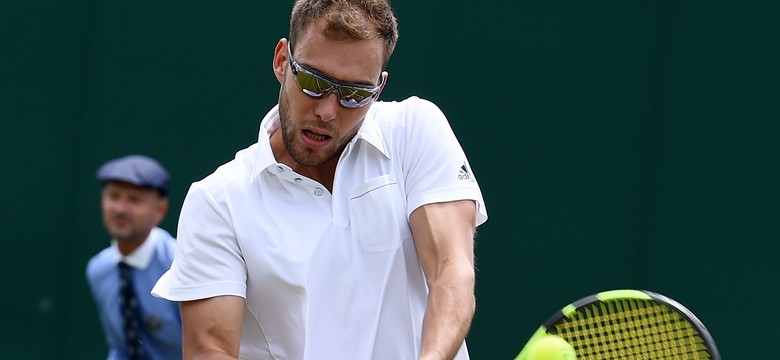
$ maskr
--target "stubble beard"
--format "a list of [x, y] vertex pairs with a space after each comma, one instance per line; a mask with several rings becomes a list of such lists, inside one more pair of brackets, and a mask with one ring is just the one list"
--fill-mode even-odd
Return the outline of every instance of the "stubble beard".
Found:
[[340, 138], [338, 132], [334, 132], [332, 140], [341, 142], [329, 152], [323, 154], [324, 151], [328, 151], [328, 149], [310, 149], [301, 143], [297, 149], [296, 144], [297, 136], [301, 129], [295, 129], [291, 120], [289, 103], [285, 95], [285, 89], [283, 85], [279, 100], [279, 106], [280, 128], [282, 132], [282, 137], [285, 148], [294, 161], [302, 165], [313, 167], [321, 165], [334, 158], [339, 156], [348, 143], [357, 131], [358, 126], [350, 137]]

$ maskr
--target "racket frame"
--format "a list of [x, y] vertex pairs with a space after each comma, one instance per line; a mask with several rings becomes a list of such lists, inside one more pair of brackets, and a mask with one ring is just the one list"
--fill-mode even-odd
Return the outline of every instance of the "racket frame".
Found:
[[705, 346], [710, 354], [712, 360], [719, 360], [721, 359], [713, 338], [705, 326], [692, 312], [680, 303], [664, 295], [654, 292], [646, 290], [620, 289], [616, 290], [605, 291], [582, 298], [566, 306], [554, 314], [537, 329], [514, 360], [527, 360], [529, 350], [532, 346], [531, 345], [543, 337], [556, 334], [549, 332], [554, 329], [555, 325], [565, 318], [570, 319], [579, 309], [599, 302], [608, 303], [612, 301], [630, 299], [654, 301], [658, 303], [663, 304], [676, 311], [688, 321], [698, 332], [702, 339]]

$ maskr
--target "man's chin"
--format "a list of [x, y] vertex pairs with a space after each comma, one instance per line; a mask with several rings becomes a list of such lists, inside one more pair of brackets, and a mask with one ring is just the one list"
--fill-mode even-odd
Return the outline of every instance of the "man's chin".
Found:
[[123, 242], [127, 241], [132, 238], [132, 234], [130, 232], [122, 231], [111, 231], [110, 234], [112, 238], [118, 241]]

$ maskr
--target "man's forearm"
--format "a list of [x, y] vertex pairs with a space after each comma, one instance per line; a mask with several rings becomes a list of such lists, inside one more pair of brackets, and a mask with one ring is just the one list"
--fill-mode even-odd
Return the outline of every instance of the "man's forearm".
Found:
[[453, 265], [445, 267], [434, 282], [430, 284], [428, 303], [423, 323], [422, 340], [422, 346], [420, 360], [450, 360], [454, 358], [468, 333], [474, 315], [475, 307], [474, 287], [475, 275], [472, 267], [470, 263], [457, 266]]

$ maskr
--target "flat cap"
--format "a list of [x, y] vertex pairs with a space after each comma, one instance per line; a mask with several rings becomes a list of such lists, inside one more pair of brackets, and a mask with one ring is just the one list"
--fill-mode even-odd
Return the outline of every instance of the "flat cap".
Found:
[[163, 196], [167, 195], [169, 180], [169, 174], [166, 169], [155, 160], [149, 157], [142, 155], [129, 155], [109, 161], [100, 167], [96, 174], [97, 179], [103, 182], [111, 180], [122, 181], [138, 186], [158, 190]]

